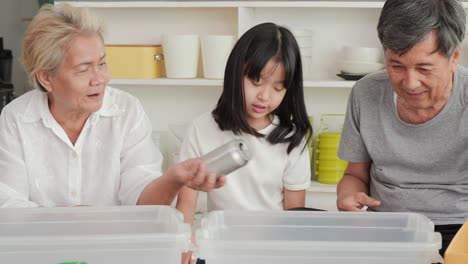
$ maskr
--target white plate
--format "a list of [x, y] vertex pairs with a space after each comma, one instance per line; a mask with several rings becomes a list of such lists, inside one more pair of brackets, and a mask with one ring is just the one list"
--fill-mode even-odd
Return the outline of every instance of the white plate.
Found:
[[385, 64], [379, 63], [362, 62], [358, 61], [342, 61], [340, 64], [340, 70], [348, 74], [360, 75], [364, 75], [373, 72], [378, 71], [384, 69]]

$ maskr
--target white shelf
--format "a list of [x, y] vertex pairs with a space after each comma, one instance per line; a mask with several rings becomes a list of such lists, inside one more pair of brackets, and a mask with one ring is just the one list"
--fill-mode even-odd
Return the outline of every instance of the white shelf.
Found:
[[204, 79], [178, 79], [160, 78], [155, 79], [113, 79], [108, 83], [111, 85], [146, 85], [167, 86], [222, 86], [222, 80]]
[[[310, 7], [335, 8], [382, 8], [385, 1], [380, 1], [376, 0], [372, 1], [309, 1], [305, 0], [301, 1], [62, 1], [58, 0], [57, 2], [66, 2], [76, 6], [96, 8], [178, 8], [202, 8], [231, 7], [235, 8], [240, 7]], [[468, 9], [468, 2], [462, 2], [464, 7]]]
[[261, 1], [252, 1], [250, 2], [240, 2], [239, 5], [241, 7], [312, 7], [335, 8], [382, 8], [384, 1], [276, 1], [265, 2]]
[[[178, 79], [159, 78], [155, 79], [113, 79], [108, 83], [111, 85], [139, 85], [162, 86], [217, 86], [221, 87], [223, 84], [223, 80], [203, 79]], [[352, 88], [355, 82], [353, 81], [304, 81], [304, 87], [307, 88]]]
[[311, 181], [310, 187], [305, 190], [308, 192], [312, 192], [331, 193], [336, 193], [337, 184], [323, 184], [316, 181]]
[[78, 1], [55, 1], [58, 2], [67, 2], [77, 6], [82, 6], [96, 8], [160, 8], [164, 7], [171, 8], [210, 7], [259, 7], [318, 7], [341, 8], [381, 8], [383, 5], [383, 1]]
[[235, 1], [175, 1], [78, 1], [54, 1], [57, 2], [66, 2], [71, 4], [75, 6], [97, 8], [165, 8], [182, 8], [193, 7], [197, 8], [204, 7], [212, 8], [219, 7], [237, 7], [240, 5]]

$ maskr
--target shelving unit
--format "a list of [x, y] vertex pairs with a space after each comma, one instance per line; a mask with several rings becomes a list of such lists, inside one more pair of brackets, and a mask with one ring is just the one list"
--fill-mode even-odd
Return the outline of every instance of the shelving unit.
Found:
[[167, 86], [222, 86], [222, 80], [215, 80], [199, 78], [195, 79], [178, 79], [160, 78], [155, 79], [113, 79], [108, 83], [111, 85], [144, 85]]
[[[353, 86], [355, 82], [343, 81], [334, 75], [339, 72], [340, 53], [342, 45], [379, 46], [375, 30], [375, 26], [383, 1], [55, 1], [59, 2], [67, 2], [77, 6], [89, 7], [105, 20], [107, 27], [106, 44], [160, 44], [162, 34], [197, 34], [201, 36], [211, 34], [225, 34], [234, 35], [238, 37], [254, 25], [264, 22], [274, 22], [288, 27], [293, 30], [308, 29], [314, 31], [314, 51], [310, 74], [305, 73], [304, 88], [339, 88], [348, 89]], [[130, 85], [137, 86], [141, 85], [164, 86], [221, 86], [221, 80], [207, 80], [200, 78], [189, 80], [156, 79], [152, 80], [124, 79], [112, 80], [111, 85]], [[373, 34], [356, 36], [352, 33], [363, 32], [374, 32]]]
[[[244, 1], [166, 1], [153, 1], [149, 0], [143, 1], [81, 1], [63, 1], [57, 0], [54, 2], [69, 2], [77, 6], [97, 8], [129, 8], [142, 7], [146, 8], [163, 7], [316, 7], [339, 8], [383, 8], [384, 0], [364, 1], [355, 0], [339, 1], [321, 1], [317, 0], [285, 1], [252, 1], [248, 0]], [[464, 1], [462, 3], [465, 8], [468, 8], [468, 2]]]
[[350, 8], [382, 8], [384, 1], [379, 0], [371, 1], [354, 1], [350, 0], [346, 1], [315, 1], [313, 0], [309, 1], [305, 0], [299, 1], [249, 1], [251, 0], [243, 1], [153, 1], [148, 1], [55, 1], [58, 2], [70, 2], [77, 6], [97, 8], [127, 8], [142, 7], [146, 8], [165, 7], [237, 7], [309, 7]]
[[[195, 79], [178, 79], [160, 78], [155, 79], [112, 79], [109, 84], [112, 85], [144, 85], [165, 86], [169, 87], [174, 86], [212, 86], [221, 87], [223, 82], [222, 80], [216, 80], [199, 78]], [[338, 88], [349, 89], [354, 85], [355, 81], [304, 81], [304, 88], [319, 88], [323, 87], [334, 88]]]
[[[271, 21], [288, 27], [292, 29], [305, 29], [313, 30], [316, 40], [314, 44], [316, 53], [312, 56], [313, 63], [311, 73], [305, 79], [304, 88], [351, 88], [355, 82], [342, 81], [334, 75], [339, 72], [339, 67], [341, 47], [346, 45], [380, 47], [375, 28], [381, 8], [384, 4], [384, 0], [364, 1], [317, 1], [313, 0], [291, 1], [153, 1], [62, 1], [78, 6], [91, 8], [105, 20], [108, 26], [106, 44], [161, 44], [161, 36], [168, 33], [175, 34], [195, 33], [200, 35], [215, 34], [227, 34], [239, 36], [254, 25], [264, 22]], [[111, 84], [118, 85], [188, 86], [221, 86], [221, 82], [217, 80], [207, 80], [200, 78], [189, 80], [172, 80], [168, 79], [140, 80], [131, 79], [113, 80]], [[468, 9], [468, 2], [463, 2], [464, 7]]]

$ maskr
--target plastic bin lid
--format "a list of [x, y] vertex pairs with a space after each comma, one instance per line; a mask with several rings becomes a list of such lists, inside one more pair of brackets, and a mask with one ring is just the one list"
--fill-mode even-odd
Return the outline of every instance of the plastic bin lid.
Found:
[[240, 259], [280, 256], [287, 263], [300, 256], [304, 261], [296, 263], [326, 263], [319, 260], [327, 259], [331, 263], [329, 258], [347, 259], [353, 263], [383, 263], [375, 260], [387, 259], [385, 263], [391, 263], [388, 259], [399, 260], [395, 263], [415, 263], [406, 256], [416, 255], [429, 261], [438, 262], [441, 258], [438, 251], [441, 247], [441, 234], [434, 232], [434, 224], [425, 215], [412, 213], [341, 212], [252, 211], [215, 211], [210, 213], [202, 219], [201, 226], [196, 232], [199, 256], [208, 260], [221, 258], [227, 256]]
[[51, 208], [16, 208], [0, 209], [0, 254], [12, 252], [47, 251], [59, 249], [66, 249], [94, 248], [98, 250], [126, 248], [170, 248], [179, 249], [182, 253], [190, 249], [190, 225], [183, 223], [183, 215], [175, 209], [168, 206], [116, 206], [114, 207], [73, 207]]

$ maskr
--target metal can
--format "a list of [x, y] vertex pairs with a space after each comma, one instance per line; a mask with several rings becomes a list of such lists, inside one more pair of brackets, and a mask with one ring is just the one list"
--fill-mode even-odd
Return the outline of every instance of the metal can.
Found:
[[226, 175], [237, 169], [242, 167], [247, 164], [251, 157], [251, 153], [249, 150], [248, 145], [246, 141], [242, 139], [234, 139], [219, 147], [200, 157], [207, 162], [207, 170], [209, 173], [214, 172], [219, 176], [222, 175]]

